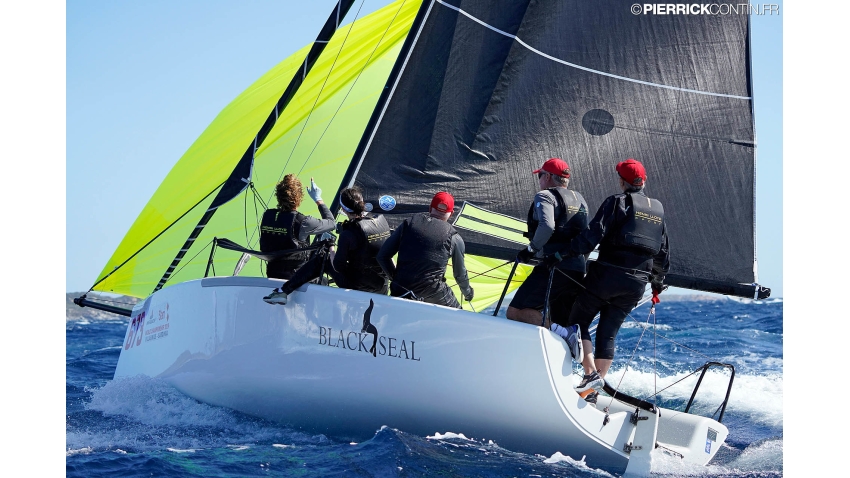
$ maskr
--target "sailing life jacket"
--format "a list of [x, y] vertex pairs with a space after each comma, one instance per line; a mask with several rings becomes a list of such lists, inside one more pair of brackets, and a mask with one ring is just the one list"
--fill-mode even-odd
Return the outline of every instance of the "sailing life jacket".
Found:
[[394, 283], [416, 293], [424, 290], [436, 283], [445, 281], [444, 277], [450, 254], [453, 236], [457, 234], [453, 226], [447, 222], [433, 218], [425, 213], [412, 216], [410, 220], [401, 226], [405, 228], [401, 233]]
[[601, 242], [599, 250], [599, 261], [608, 263], [622, 267], [651, 271], [653, 257], [660, 252], [663, 241], [664, 210], [661, 202], [639, 193], [625, 193], [626, 216], [625, 220], [615, 226], [615, 230], [607, 233]]
[[[291, 211], [285, 212], [278, 209], [269, 209], [264, 212], [261, 222], [260, 233], [260, 251], [265, 252], [273, 252], [305, 248], [309, 246], [309, 242], [297, 240], [305, 216], [297, 211]], [[303, 251], [272, 260], [267, 263], [267, 275], [271, 278], [289, 279], [295, 271], [309, 259], [309, 251]]]
[[[587, 212], [583, 205], [579, 195], [573, 191], [566, 188], [548, 188], [556, 200], [554, 215], [555, 228], [552, 235], [544, 246], [543, 253], [548, 254], [555, 252], [570, 244], [571, 240], [587, 227], [588, 221]], [[561, 269], [585, 271], [585, 258], [583, 254], [565, 259], [558, 265]], [[522, 235], [532, 240], [540, 222], [534, 218], [534, 209], [535, 205], [534, 201], [528, 211], [527, 222], [528, 231]]]
[[347, 282], [346, 287], [358, 290], [373, 291], [381, 290], [385, 285], [386, 278], [383, 270], [377, 262], [376, 257], [381, 247], [391, 234], [391, 230], [385, 218], [381, 215], [357, 218], [352, 221], [345, 221], [342, 225], [342, 231], [352, 231], [357, 238], [358, 248], [348, 251], [347, 258], [348, 262], [345, 275]]

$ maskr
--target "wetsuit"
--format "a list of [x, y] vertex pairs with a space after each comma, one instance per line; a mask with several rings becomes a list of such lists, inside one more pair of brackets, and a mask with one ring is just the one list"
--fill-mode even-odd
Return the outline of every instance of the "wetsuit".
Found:
[[[272, 252], [304, 248], [309, 245], [309, 236], [334, 230], [335, 226], [334, 218], [327, 206], [323, 203], [318, 205], [322, 219], [317, 219], [300, 213], [296, 211], [282, 211], [278, 209], [269, 209], [264, 212], [261, 222], [260, 233], [260, 251], [265, 252]], [[268, 278], [290, 279], [297, 269], [306, 263], [310, 256], [308, 251], [294, 253], [267, 263], [267, 274]]]
[[[525, 235], [531, 240], [530, 245], [536, 252], [538, 257], [557, 251], [569, 245], [570, 241], [586, 228], [588, 219], [588, 205], [580, 193], [566, 188], [551, 188], [537, 193], [529, 210], [527, 221], [528, 231]], [[580, 290], [585, 271], [585, 255], [566, 257], [556, 266], [561, 272], [555, 271], [550, 292], [551, 314], [553, 322], [563, 325], [568, 325], [570, 310]], [[543, 310], [550, 269], [544, 265], [537, 265], [516, 292], [509, 306], [519, 309], [533, 308], [539, 310]]]
[[648, 282], [661, 284], [670, 267], [668, 240], [663, 207], [659, 200], [648, 198], [642, 190], [623, 193], [607, 197], [586, 229], [571, 241], [567, 254], [575, 256], [589, 253], [599, 244], [599, 258], [590, 264], [584, 283], [585, 288], [576, 299], [569, 321], [580, 325], [582, 337], [590, 339], [588, 327], [598, 312], [600, 317], [596, 335], [594, 355], [598, 359], [613, 359], [615, 350], [615, 338], [627, 314], [631, 312], [643, 296]]
[[[471, 290], [464, 262], [465, 243], [452, 225], [445, 221], [433, 218], [427, 213], [413, 215], [401, 224], [384, 244], [377, 256], [377, 260], [387, 276], [392, 279], [390, 290], [391, 295], [452, 307], [461, 308], [451, 289], [446, 284], [445, 273], [449, 259], [451, 258], [454, 278], [464, 295], [470, 295]], [[392, 257], [397, 254], [398, 266], [393, 266]]]

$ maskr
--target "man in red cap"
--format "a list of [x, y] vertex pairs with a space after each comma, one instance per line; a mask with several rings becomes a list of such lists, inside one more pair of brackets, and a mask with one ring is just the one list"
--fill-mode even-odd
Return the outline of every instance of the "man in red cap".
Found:
[[[569, 321], [580, 326], [583, 339], [584, 358], [582, 362], [585, 374], [577, 389], [590, 402], [595, 403], [598, 392], [604, 385], [604, 378], [614, 358], [616, 336], [625, 318], [634, 308], [643, 296], [647, 283], [651, 284], [654, 304], [664, 287], [663, 280], [669, 269], [669, 249], [663, 207], [660, 201], [646, 196], [644, 192], [647, 176], [644, 166], [633, 158], [619, 163], [615, 168], [621, 193], [610, 196], [602, 204], [586, 229], [571, 241], [569, 246], [546, 260], [555, 261], [562, 257], [573, 257], [588, 254], [599, 246], [598, 259], [590, 263], [584, 282], [585, 289], [578, 295], [571, 312]], [[594, 349], [590, 341], [588, 328], [597, 313], [600, 314]]]
[[[551, 158], [533, 172], [537, 177], [540, 190], [535, 196], [529, 210], [527, 220], [528, 232], [523, 235], [531, 240], [527, 247], [518, 252], [517, 261], [529, 262], [534, 258], [539, 259], [564, 247], [587, 226], [587, 203], [580, 193], [569, 189], [570, 169], [567, 163], [559, 158]], [[506, 312], [507, 318], [513, 320], [549, 328], [565, 339], [575, 360], [582, 361], [582, 344], [577, 325], [569, 326], [567, 322], [573, 302], [579, 291], [585, 271], [585, 255], [568, 257], [553, 266], [558, 269], [552, 278], [550, 297], [551, 322], [548, 316], [545, 324], [542, 312], [549, 284], [550, 270], [545, 264], [537, 265], [516, 292]]]
[[[445, 272], [450, 258], [452, 262], [454, 278], [467, 301], [473, 300], [474, 292], [470, 286], [464, 260], [465, 244], [453, 226], [447, 222], [454, 209], [454, 198], [447, 192], [438, 192], [432, 199], [429, 212], [415, 214], [398, 226], [381, 248], [376, 257], [379, 264], [391, 280], [390, 295], [457, 308], [461, 307], [451, 289], [446, 285]], [[397, 254], [398, 265], [394, 265], [392, 259]]]

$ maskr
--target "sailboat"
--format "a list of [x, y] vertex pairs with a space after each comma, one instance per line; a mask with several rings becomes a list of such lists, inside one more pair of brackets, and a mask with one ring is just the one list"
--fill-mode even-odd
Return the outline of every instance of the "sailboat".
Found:
[[[548, 455], [558, 452], [615, 474], [648, 474], [656, 449], [693, 463], [708, 464], [729, 434], [721, 419], [668, 409], [605, 385], [610, 399], [603, 410], [590, 405], [574, 391], [574, 366], [564, 341], [546, 329], [475, 311], [492, 311], [531, 271], [513, 259], [524, 245], [525, 215], [537, 185], [530, 172], [552, 155], [567, 160], [573, 172], [571, 187], [581, 192], [594, 210], [614, 189], [614, 164], [628, 157], [641, 159], [649, 175], [648, 193], [664, 202], [672, 252], [667, 285], [740, 297], [767, 298], [771, 290], [758, 284], [755, 250], [755, 148], [748, 15], [638, 15], [621, 1], [565, 2], [458, 0], [400, 0], [344, 26], [354, 0], [339, 0], [315, 41], [281, 62], [227, 106], [174, 166], [129, 230], [90, 290], [142, 298], [130, 311], [81, 296], [74, 302], [131, 317], [114, 377], [156, 376], [197, 400], [339, 438], [363, 441], [384, 425], [423, 435], [447, 429], [491, 440], [510, 450]], [[357, 184], [371, 209], [395, 225], [413, 213], [426, 211], [434, 191], [449, 190], [462, 205], [450, 220], [466, 242], [466, 264], [476, 296], [459, 309], [311, 283], [301, 286], [285, 307], [267, 304], [261, 298], [283, 281], [264, 277], [264, 255], [258, 251], [258, 221], [271, 199], [275, 183], [287, 172], [314, 179], [326, 190], [337, 191], [330, 208], [338, 213], [340, 189]]]

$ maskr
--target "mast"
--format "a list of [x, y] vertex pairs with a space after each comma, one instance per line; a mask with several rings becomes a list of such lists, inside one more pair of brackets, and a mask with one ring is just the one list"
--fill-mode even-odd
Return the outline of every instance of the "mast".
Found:
[[173, 260], [152, 292], [155, 292], [162, 288], [202, 231], [212, 218], [218, 208], [238, 196], [250, 185], [253, 171], [254, 156], [299, 88], [354, 2], [354, 0], [339, 0], [321, 30], [304, 60], [302, 65], [296, 73], [255, 137], [249, 145], [227, 180], [223, 183], [218, 193]]
[[387, 103], [391, 97], [399, 76], [402, 72], [410, 56], [410, 52], [417, 40], [421, 31], [423, 22], [427, 17], [434, 2], [425, 1], [422, 2], [405, 41], [387, 80], [385, 86], [368, 122], [341, 182], [340, 187], [336, 192], [329, 208], [334, 216], [339, 212], [340, 193], [344, 188], [353, 186], [359, 167], [363, 160], [376, 128], [380, 122]]

